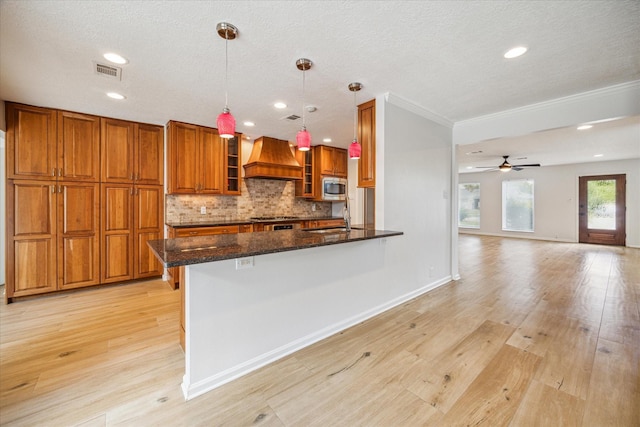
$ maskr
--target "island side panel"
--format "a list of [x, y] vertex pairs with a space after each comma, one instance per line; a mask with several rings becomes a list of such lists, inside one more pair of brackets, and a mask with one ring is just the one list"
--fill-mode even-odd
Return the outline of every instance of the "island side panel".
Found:
[[289, 252], [256, 256], [254, 267], [237, 271], [234, 259], [186, 266], [186, 368], [183, 386], [186, 400], [192, 398], [392, 307], [416, 295], [398, 295], [398, 290], [392, 281], [381, 281], [386, 260], [386, 238]]

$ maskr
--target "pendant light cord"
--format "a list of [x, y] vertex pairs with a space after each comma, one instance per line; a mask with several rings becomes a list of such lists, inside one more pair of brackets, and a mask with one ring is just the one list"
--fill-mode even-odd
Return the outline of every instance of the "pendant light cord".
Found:
[[302, 104], [302, 111], [303, 117], [302, 115], [303, 123], [303, 128], [305, 128], [305, 104], [304, 100], [305, 96], [305, 73], [306, 71], [303, 67], [303, 85]]
[[225, 108], [228, 109], [228, 34], [229, 33], [225, 32]]
[[357, 140], [357, 107], [356, 96], [357, 92], [355, 90], [354, 93], [354, 137], [354, 141]]

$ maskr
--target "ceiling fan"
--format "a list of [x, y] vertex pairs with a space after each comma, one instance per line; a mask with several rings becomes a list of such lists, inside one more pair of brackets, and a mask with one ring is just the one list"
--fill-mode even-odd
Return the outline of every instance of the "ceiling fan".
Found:
[[508, 172], [511, 170], [519, 171], [524, 168], [531, 167], [540, 167], [540, 164], [517, 164], [519, 165], [510, 164], [507, 159], [508, 159], [509, 155], [502, 155], [503, 159], [504, 159], [503, 163], [496, 167], [477, 167], [478, 169], [482, 168], [492, 170], [498, 170], [502, 172]]

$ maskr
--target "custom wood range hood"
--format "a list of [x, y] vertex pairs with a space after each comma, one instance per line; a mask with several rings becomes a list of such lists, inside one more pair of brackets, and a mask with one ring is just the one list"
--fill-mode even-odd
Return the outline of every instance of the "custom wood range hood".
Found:
[[255, 140], [251, 154], [246, 164], [243, 166], [245, 170], [245, 179], [256, 178], [286, 180], [298, 180], [302, 179], [303, 173], [303, 168], [297, 161], [287, 141], [263, 136]]

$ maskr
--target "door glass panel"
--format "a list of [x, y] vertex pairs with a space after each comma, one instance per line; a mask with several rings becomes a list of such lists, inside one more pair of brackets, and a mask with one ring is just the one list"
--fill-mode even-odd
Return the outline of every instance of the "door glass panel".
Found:
[[587, 191], [588, 229], [612, 230], [616, 230], [616, 182], [613, 178], [609, 180], [590, 180], [587, 184]]
[[480, 183], [463, 183], [459, 185], [459, 227], [464, 228], [480, 228]]

